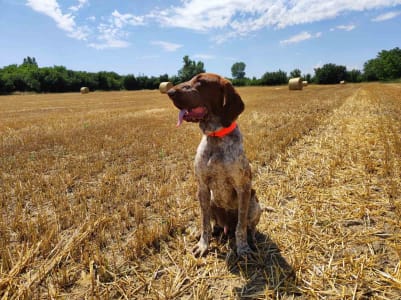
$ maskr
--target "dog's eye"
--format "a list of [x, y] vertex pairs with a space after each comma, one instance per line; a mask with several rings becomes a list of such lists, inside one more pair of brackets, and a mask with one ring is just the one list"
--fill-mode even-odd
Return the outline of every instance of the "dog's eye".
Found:
[[185, 86], [184, 85], [182, 89], [184, 90], [188, 90], [192, 88], [191, 87], [190, 85], [186, 85]]

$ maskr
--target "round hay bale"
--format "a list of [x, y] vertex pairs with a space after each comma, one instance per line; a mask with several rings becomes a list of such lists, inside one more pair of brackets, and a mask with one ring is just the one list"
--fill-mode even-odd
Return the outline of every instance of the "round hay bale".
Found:
[[173, 84], [170, 82], [161, 82], [159, 86], [159, 91], [164, 94], [164, 93], [168, 93], [166, 92], [173, 87]]
[[346, 82], [347, 81], [344, 80], [340, 81], [340, 84], [346, 84]]
[[87, 87], [81, 87], [80, 92], [81, 94], [85, 94], [89, 93], [89, 88]]
[[302, 85], [305, 87], [306, 86], [308, 86], [308, 81], [302, 81]]
[[300, 77], [296, 77], [298, 78], [292, 78], [290, 79], [288, 84], [289, 86], [289, 90], [302, 90], [303, 86], [302, 81]]

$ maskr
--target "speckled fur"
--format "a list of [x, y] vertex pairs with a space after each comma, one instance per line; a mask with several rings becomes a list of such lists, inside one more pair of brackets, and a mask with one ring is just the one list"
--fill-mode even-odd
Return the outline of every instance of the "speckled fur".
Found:
[[[205, 73], [196, 76], [188, 82], [175, 86], [168, 93], [176, 106], [181, 109], [186, 107], [188, 102], [188, 108], [194, 107], [193, 103], [196, 99], [196, 105], [205, 105], [209, 111], [207, 117], [198, 123], [204, 135], [197, 149], [195, 160], [195, 174], [197, 178], [198, 186], [197, 195], [201, 206], [202, 222], [201, 237], [194, 249], [195, 254], [203, 255], [207, 250], [212, 232], [212, 222], [230, 232], [235, 231], [237, 254], [241, 256], [251, 252], [247, 239], [247, 232], [249, 229], [253, 238], [261, 213], [261, 209], [255, 192], [252, 188], [252, 181], [251, 168], [243, 150], [242, 136], [238, 127], [229, 134], [221, 138], [209, 136], [210, 132], [222, 127], [227, 122], [226, 118], [227, 114], [233, 117], [231, 122], [244, 110], [243, 102], [232, 86], [230, 82], [214, 74]], [[207, 100], [209, 95], [219, 98], [219, 92], [211, 89], [219, 89], [226, 92], [221, 94], [222, 99], [215, 99]], [[238, 110], [226, 112], [218, 106], [232, 105], [231, 110]], [[227, 105], [227, 101], [235, 102]], [[213, 100], [213, 104], [206, 102]]]

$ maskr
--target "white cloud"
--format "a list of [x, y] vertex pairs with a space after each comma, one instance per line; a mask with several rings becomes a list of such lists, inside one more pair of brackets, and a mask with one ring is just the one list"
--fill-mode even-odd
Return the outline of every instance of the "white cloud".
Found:
[[182, 47], [182, 45], [169, 42], [163, 41], [152, 41], [151, 44], [154, 45], [159, 46], [164, 49], [164, 50], [169, 52], [173, 52], [177, 50]]
[[34, 10], [38, 12], [46, 15], [54, 20], [59, 28], [67, 32], [70, 37], [80, 40], [86, 40], [88, 33], [86, 27], [78, 27], [75, 22], [74, 17], [70, 14], [63, 14], [57, 1], [55, 0], [28, 0], [26, 5], [30, 7]]
[[180, 27], [200, 31], [205, 31], [213, 29], [221, 29], [232, 25], [236, 16], [246, 21], [250, 14], [260, 15], [262, 11], [267, 10], [273, 5], [274, 1], [268, 0], [256, 0], [252, 1], [238, 0], [210, 0], [206, 1], [202, 0], [191, 0], [187, 1], [183, 1], [181, 6], [172, 7], [162, 12], [157, 11], [150, 15], [159, 21], [164, 26]]
[[394, 11], [390, 12], [387, 13], [383, 14], [382, 14], [372, 19], [372, 21], [376, 22], [380, 22], [392, 19], [400, 15], [401, 15], [401, 11]]
[[215, 56], [207, 54], [196, 54], [195, 53], [194, 58], [205, 60], [215, 59]]
[[[145, 16], [137, 16], [130, 14], [121, 14], [115, 9], [105, 23], [100, 23], [97, 27], [96, 41], [87, 44], [90, 46], [97, 49], [116, 48], [122, 48], [127, 47], [131, 44], [126, 40], [128, 36], [128, 32], [124, 30], [124, 27], [129, 26], [135, 26], [144, 25]], [[70, 13], [63, 13], [57, 0], [27, 0], [27, 5], [34, 10], [47, 16], [54, 20], [59, 28], [67, 32], [67, 36], [80, 40], [88, 40], [89, 34], [92, 31], [86, 26], [77, 26], [75, 20], [75, 16]], [[90, 2], [87, 0], [78, 0], [77, 5], [68, 8], [76, 14], [84, 5], [86, 5]], [[95, 22], [97, 17], [92, 16], [87, 18], [88, 21]]]
[[101, 37], [98, 39], [102, 42], [100, 43], [89, 43], [88, 46], [92, 48], [94, 48], [100, 50], [111, 48], [127, 48], [130, 44], [126, 41], [118, 39], [111, 37], [103, 37], [105, 36]]
[[112, 14], [111, 20], [114, 24], [116, 27], [121, 28], [127, 25], [137, 26], [140, 25], [145, 25], [144, 18], [143, 16], [137, 16], [130, 14], [123, 14], [119, 13], [116, 9]]
[[[181, 6], [173, 6], [163, 11], [158, 10], [146, 16], [155, 19], [164, 26], [177, 27], [200, 31], [228, 31], [215, 38], [215, 42], [223, 42], [227, 40], [226, 36], [231, 34], [231, 37], [247, 35], [252, 32], [268, 27], [278, 28], [279, 29], [300, 24], [311, 23], [327, 19], [331, 19], [348, 12], [359, 11], [389, 7], [401, 4], [401, 0], [360, 0], [356, 1], [342, 0], [299, 0], [295, 1], [281, 0], [210, 0], [206, 1], [202, 0], [186, 0], [181, 2]], [[346, 27], [341, 30], [353, 30]]]
[[241, 33], [232, 31], [232, 32], [225, 33], [221, 34], [216, 34], [216, 35], [212, 37], [212, 41], [213, 41], [217, 44], [221, 44], [227, 41], [228, 40], [236, 38], [236, 37]]
[[315, 33], [317, 34], [312, 34], [308, 32], [304, 31], [285, 40], [280, 41], [280, 44], [285, 45], [298, 43], [303, 41], [315, 38], [319, 38], [322, 34], [321, 32]]
[[130, 44], [127, 40], [129, 34], [124, 28], [129, 25], [136, 26], [145, 25], [144, 18], [145, 17], [135, 16], [131, 14], [122, 14], [115, 10], [114, 10], [110, 17], [105, 22], [98, 25], [98, 34], [97, 38], [98, 42], [94, 42], [89, 44], [89, 46], [96, 49], [119, 48], [124, 48], [129, 47]]
[[78, 4], [74, 6], [69, 7], [69, 9], [75, 12], [76, 12], [82, 8], [82, 7], [88, 3], [88, 0], [78, 0]]
[[109, 24], [100, 24], [98, 27], [99, 34], [97, 38], [99, 42], [95, 43], [90, 43], [89, 46], [96, 49], [119, 48], [126, 48], [131, 44], [124, 39], [129, 35], [125, 32], [114, 26]]
[[[158, 7], [149, 13], [142, 15], [136, 15], [128, 13], [121, 13], [117, 10], [113, 11], [110, 16], [105, 18], [98, 16], [88, 17], [81, 22], [88, 22], [86, 26], [78, 26], [75, 19], [81, 9], [89, 4], [89, 0], [78, 0], [70, 1], [73, 5], [66, 9], [69, 13], [63, 12], [58, 0], [26, 0], [26, 5], [34, 10], [51, 18], [55, 21], [58, 27], [66, 32], [68, 36], [80, 40], [89, 40], [89, 33], [92, 33], [90, 46], [100, 49], [109, 48], [119, 48], [129, 46], [128, 37], [128, 26], [141, 26], [156, 22], [163, 27], [172, 27], [189, 29], [210, 34], [215, 43], [222, 43], [234, 38], [243, 37], [265, 28], [281, 29], [286, 27], [332, 19], [338, 16], [351, 12], [358, 12], [389, 7], [394, 7], [401, 4], [401, 0], [360, 0], [356, 1], [342, 0], [290, 0], [185, 0], [177, 1], [178, 5], [173, 5], [162, 9]], [[307, 32], [301, 34], [282, 41], [281, 44], [290, 44], [317, 37]], [[401, 11], [395, 11], [375, 17], [372, 21], [378, 22], [391, 19], [400, 15]], [[168, 51], [176, 51], [181, 45], [159, 41], [155, 41], [157, 45]], [[349, 31], [355, 29], [355, 25], [341, 25], [331, 29]], [[91, 25], [91, 30], [87, 27]]]
[[350, 31], [354, 30], [356, 27], [355, 25], [351, 24], [349, 25], [341, 25], [334, 27], [336, 28], [331, 28], [330, 31], [333, 31], [337, 29], [339, 30]]
[[84, 26], [85, 27], [77, 27], [72, 31], [67, 34], [70, 37], [79, 40], [84, 40], [86, 41], [88, 37], [89, 33], [89, 31], [88, 27]]

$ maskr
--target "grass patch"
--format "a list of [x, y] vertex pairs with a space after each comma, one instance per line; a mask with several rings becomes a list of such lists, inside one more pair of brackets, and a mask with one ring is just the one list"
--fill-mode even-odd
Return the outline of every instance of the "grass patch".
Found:
[[0, 129], [0, 297], [137, 298], [166, 299], [267, 298], [282, 297], [329, 298], [400, 297], [400, 240], [401, 108], [401, 87], [397, 84], [348, 84], [341, 86], [309, 86], [302, 91], [289, 91], [284, 87], [248, 87], [238, 88], [247, 108], [238, 121], [244, 136], [244, 144], [254, 172], [254, 184], [262, 204], [267, 208], [258, 227], [258, 254], [248, 261], [239, 261], [231, 253], [230, 244], [216, 237], [206, 258], [194, 258], [189, 251], [196, 242], [199, 214], [193, 170], [193, 158], [201, 136], [197, 125], [187, 124], [175, 129], [177, 112], [166, 96], [156, 91], [119, 92], [97, 92], [84, 95], [78, 94], [19, 95], [1, 96]]

